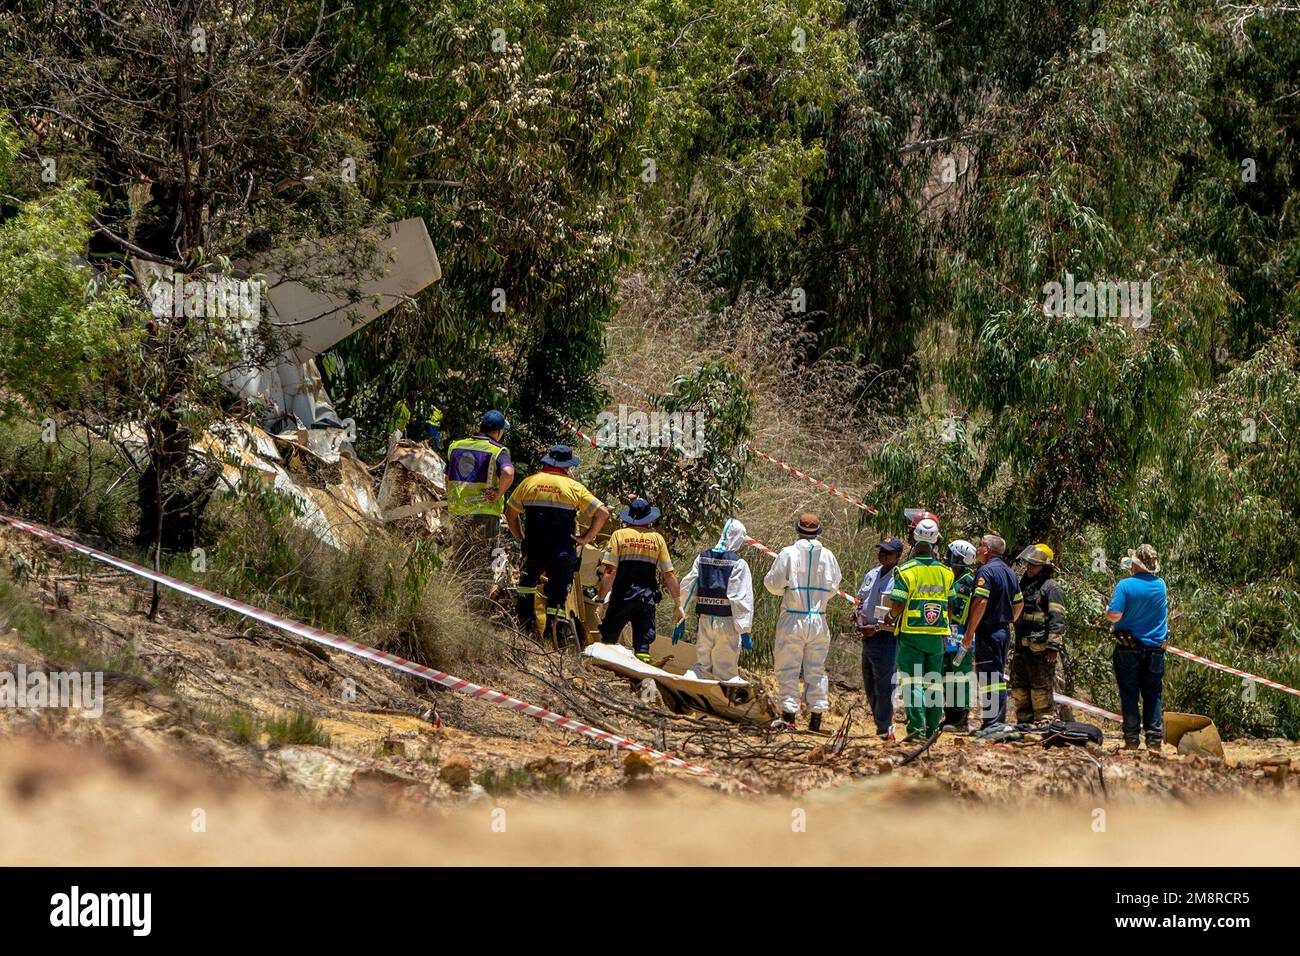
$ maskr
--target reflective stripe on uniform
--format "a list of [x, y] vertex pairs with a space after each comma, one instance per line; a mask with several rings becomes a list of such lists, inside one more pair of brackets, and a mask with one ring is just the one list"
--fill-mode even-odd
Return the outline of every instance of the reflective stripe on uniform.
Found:
[[890, 595], [891, 600], [904, 603], [904, 609], [898, 620], [897, 633], [932, 636], [950, 637], [949, 599], [953, 589], [953, 572], [929, 556], [910, 559], [898, 567], [894, 575], [894, 585]]
[[530, 475], [514, 488], [505, 510], [524, 516], [524, 549], [526, 554], [573, 550], [577, 516], [592, 514], [600, 507], [600, 502], [584, 485], [567, 475], [543, 471]]

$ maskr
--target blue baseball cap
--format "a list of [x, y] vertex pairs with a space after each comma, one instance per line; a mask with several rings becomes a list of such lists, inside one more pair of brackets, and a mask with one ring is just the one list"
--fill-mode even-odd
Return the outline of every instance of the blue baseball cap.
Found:
[[507, 430], [511, 427], [502, 412], [498, 410], [489, 410], [482, 415], [480, 421], [480, 427], [484, 432], [488, 432], [500, 430]]

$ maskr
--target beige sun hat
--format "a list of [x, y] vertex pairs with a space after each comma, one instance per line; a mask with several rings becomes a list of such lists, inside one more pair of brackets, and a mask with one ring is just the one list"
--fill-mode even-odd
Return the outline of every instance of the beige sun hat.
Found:
[[1160, 574], [1160, 564], [1157, 552], [1151, 544], [1142, 543], [1121, 563], [1126, 567], [1136, 572], [1145, 572], [1155, 574]]

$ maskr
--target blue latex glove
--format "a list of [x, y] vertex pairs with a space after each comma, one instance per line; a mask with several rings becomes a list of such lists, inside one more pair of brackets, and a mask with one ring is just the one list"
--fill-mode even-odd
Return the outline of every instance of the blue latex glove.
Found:
[[752, 650], [753, 647], [751, 634], [748, 631], [741, 634], [741, 647], [745, 650]]
[[672, 644], [675, 645], [684, 637], [686, 625], [686, 621], [684, 620], [675, 626], [672, 632], [671, 639]]

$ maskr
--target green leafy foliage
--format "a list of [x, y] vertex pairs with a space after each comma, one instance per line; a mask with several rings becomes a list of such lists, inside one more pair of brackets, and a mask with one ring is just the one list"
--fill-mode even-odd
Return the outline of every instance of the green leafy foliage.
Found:
[[[112, 276], [97, 276], [83, 258], [90, 235], [90, 223], [99, 201], [81, 181], [71, 181], [19, 205], [13, 215], [0, 222], [0, 375], [0, 410], [13, 413], [18, 402], [32, 411], [47, 415], [104, 376], [106, 359], [117, 350], [131, 346], [132, 337], [123, 327], [135, 309], [122, 283]], [[18, 152], [18, 138], [7, 116], [0, 112], [0, 182], [7, 181]]]
[[[331, 350], [322, 369], [343, 410], [359, 420], [363, 455], [380, 450], [391, 428], [416, 433], [441, 410], [445, 435], [462, 435], [487, 406], [508, 412], [514, 456], [525, 463], [605, 406], [594, 377], [630, 263], [676, 294], [648, 300], [654, 313], [684, 309], [702, 330], [748, 320], [792, 345], [794, 376], [833, 355], [865, 375], [845, 379], [841, 449], [858, 433], [879, 532], [900, 532], [902, 507], [928, 506], [965, 537], [996, 528], [1016, 546], [1044, 538], [1058, 550], [1080, 689], [1114, 706], [1105, 607], [1121, 553], [1148, 540], [1165, 556], [1175, 642], [1296, 685], [1300, 584], [1287, 530], [1297, 524], [1300, 415], [1300, 112], [1300, 16], [1182, 0], [924, 0], [633, 0], [403, 0], [185, 4], [152, 21], [140, 0], [66, 6], [32, 1], [0, 16], [0, 102], [16, 119], [0, 128], [0, 397], [9, 412], [63, 408], [91, 427], [143, 417], [153, 455], [181, 472], [189, 437], [216, 416], [236, 413], [210, 369], [230, 351], [196, 348], [200, 329], [160, 323], [135, 333], [134, 306], [117, 271], [135, 251], [190, 267], [238, 254], [254, 228], [276, 239], [353, 234], [381, 218], [423, 216], [445, 270], [442, 283]], [[265, 528], [248, 514], [220, 530], [228, 587], [388, 644], [469, 657], [473, 622], [447, 616], [457, 597], [433, 550], [389, 542], [309, 568], [288, 516], [267, 505]], [[755, 396], [727, 362], [697, 368], [647, 411], [704, 413], [704, 447], [698, 459], [661, 447], [611, 449], [588, 478], [607, 499], [644, 495], [664, 509], [663, 528], [673, 541], [709, 539], [742, 499]], [[1265, 688], [1251, 698], [1234, 679], [1171, 661], [1170, 706], [1207, 712], [1228, 733], [1300, 732], [1295, 704]], [[70, 475], [83, 459], [15, 450], [0, 466], [11, 499], [94, 525], [104, 482], [86, 477], [84, 505], [41, 487], [41, 474]], [[1051, 283], [1151, 283], [1151, 313], [1128, 316], [1085, 296], [1056, 311]], [[760, 607], [751, 664], [770, 660], [770, 610]], [[191, 56], [191, 26], [211, 23], [212, 57]], [[58, 182], [40, 182], [38, 159], [57, 153]], [[670, 331], [672, 315], [645, 314], [647, 328]], [[191, 71], [176, 84], [173, 54]], [[870, 559], [857, 539], [844, 555]], [[354, 160], [354, 181], [333, 173]]]
[[329, 381], [350, 412], [374, 435], [400, 404], [417, 422], [441, 407], [449, 435], [463, 433], [486, 407], [502, 407], [519, 424], [536, 424], [538, 446], [559, 436], [554, 411], [583, 418], [600, 406], [592, 375], [602, 359], [601, 325], [613, 308], [614, 275], [631, 257], [624, 234], [639, 181], [636, 150], [650, 111], [650, 74], [618, 4], [480, 0], [378, 2], [329, 21], [335, 53], [316, 68], [317, 82], [334, 95], [360, 98], [376, 147], [372, 194], [400, 215], [424, 216], [439, 254], [445, 278], [412, 309], [350, 339], [337, 349], [343, 366]]
[[[633, 497], [644, 497], [663, 511], [656, 527], [672, 545], [679, 540], [693, 540], [716, 535], [725, 519], [737, 512], [745, 472], [741, 450], [749, 438], [753, 403], [739, 374], [725, 363], [707, 364], [673, 382], [673, 392], [652, 402], [654, 410], [676, 417], [684, 436], [665, 447], [636, 447], [646, 440], [630, 428], [622, 436], [615, 421], [608, 437], [619, 444], [605, 452], [590, 476], [591, 488], [609, 499], [626, 502]], [[682, 416], [692, 416], [689, 424]]]
[[[988, 413], [976, 432], [981, 458], [978, 487], [997, 490], [984, 515], [1011, 537], [1041, 538], [1050, 531], [1112, 519], [1125, 508], [1140, 469], [1158, 450], [1157, 438], [1178, 420], [1187, 390], [1205, 378], [1215, 325], [1225, 318], [1233, 294], [1223, 269], [1182, 244], [1179, 217], [1196, 215], [1182, 181], [1186, 148], [1206, 132], [1196, 107], [1207, 64], [1193, 25], [1170, 15], [1134, 12], [1107, 27], [1108, 47], [1101, 55], [1081, 45], [1065, 57], [1048, 81], [1033, 91], [1022, 112], [1020, 136], [992, 152], [974, 195], [969, 244], [948, 261], [958, 315], [966, 316], [973, 342], [948, 362], [945, 381], [965, 408]], [[1069, 303], [1065, 315], [1052, 310], [1048, 283], [1068, 285], [1074, 280], [1152, 284], [1152, 315], [1138, 318]], [[1111, 138], [1144, 142], [1144, 149], [1114, 151]]]
[[[1295, 441], [1297, 233], [1294, 217], [1297, 146], [1287, 76], [1295, 76], [1299, 24], [1295, 18], [1256, 20], [1235, 36], [1231, 23], [1176, 2], [1109, 7], [1078, 27], [1022, 93], [989, 112], [989, 122], [1013, 133], [981, 142], [971, 189], [938, 233], [936, 317], [916, 324], [915, 391], [896, 411], [889, 437], [868, 455], [885, 519], [909, 504], [936, 508], [955, 535], [997, 529], [1018, 547], [1043, 538], [1057, 547], [1068, 592], [1077, 677], [1086, 693], [1115, 706], [1108, 628], [1102, 612], [1113, 588], [1117, 557], [1143, 540], [1160, 547], [1171, 592], [1173, 643], [1296, 685], [1296, 558], [1277, 533], [1296, 519]], [[1262, 687], [1251, 697], [1236, 679], [1171, 658], [1169, 706], [1208, 713], [1229, 733], [1298, 732], [1292, 700]], [[1048, 315], [1047, 283], [1070, 280], [1152, 282], [1150, 322], [1080, 309]], [[1091, 570], [1094, 555], [1109, 556], [1106, 572]]]
[[16, 312], [0, 334], [0, 363], [11, 366], [3, 381], [41, 407], [98, 432], [131, 421], [142, 430], [149, 463], [138, 471], [139, 539], [160, 549], [192, 543], [216, 470], [189, 449], [213, 422], [228, 415], [253, 414], [229, 398], [229, 382], [270, 363], [296, 331], [276, 332], [264, 321], [248, 336], [222, 314], [144, 314], [140, 294], [119, 280], [144, 261], [183, 272], [230, 276], [234, 258], [257, 255], [257, 268], [288, 278], [302, 278], [305, 265], [335, 264], [307, 280], [349, 294], [376, 272], [370, 231], [379, 217], [346, 170], [364, 169], [367, 150], [345, 101], [319, 98], [308, 82], [310, 65], [320, 56], [321, 6], [300, 0], [159, 4], [130, 0], [68, 5], [26, 0], [0, 12], [0, 107], [12, 111], [21, 143], [10, 180], [21, 208], [3, 224], [5, 304]]
[[649, 0], [631, 5], [631, 15], [655, 69], [654, 115], [645, 154], [654, 161], [659, 190], [649, 190], [647, 200], [700, 206], [706, 215], [679, 221], [679, 226], [744, 230], [757, 239], [794, 236], [808, 214], [806, 183], [826, 171], [826, 144], [808, 130], [824, 125], [849, 85], [855, 43], [839, 0], [779, 0], [759, 5], [743, 0], [711, 0], [705, 4], [666, 0]]

